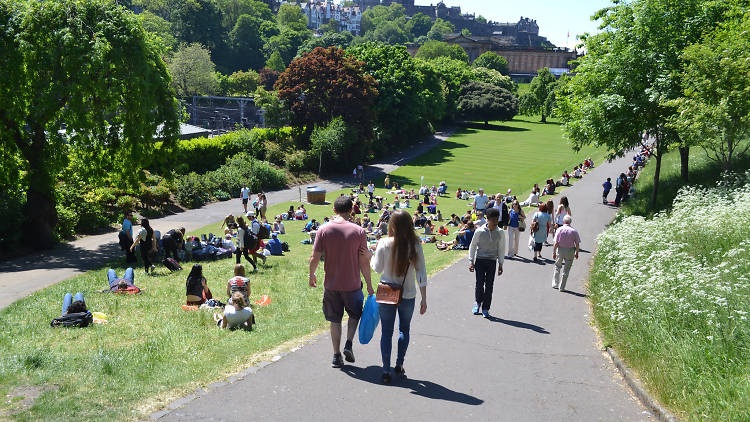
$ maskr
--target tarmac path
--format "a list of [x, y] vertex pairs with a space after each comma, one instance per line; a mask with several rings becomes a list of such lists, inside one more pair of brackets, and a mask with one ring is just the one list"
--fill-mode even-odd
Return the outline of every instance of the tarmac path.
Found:
[[[424, 315], [415, 314], [412, 320], [410, 344], [405, 363], [408, 379], [395, 378], [391, 385], [381, 385], [380, 375], [379, 328], [369, 345], [361, 345], [355, 340], [356, 363], [334, 370], [330, 365], [332, 354], [329, 335], [325, 334], [272, 363], [266, 363], [172, 404], [168, 410], [155, 413], [152, 418], [161, 421], [269, 420], [278, 421], [425, 421], [429, 420], [520, 421], [640, 421], [652, 419], [627, 388], [611, 363], [601, 351], [591, 325], [585, 285], [597, 236], [614, 217], [616, 210], [601, 203], [601, 184], [606, 177], [614, 177], [627, 167], [627, 157], [600, 165], [564, 192], [571, 204], [573, 223], [582, 236], [582, 251], [571, 272], [566, 293], [551, 289], [552, 272], [551, 247], [544, 247], [545, 263], [532, 263], [530, 250], [520, 248], [521, 259], [506, 260], [503, 276], [496, 278], [491, 320], [472, 315], [474, 275], [469, 272], [466, 258], [432, 277], [428, 289], [428, 312]], [[528, 232], [522, 235], [521, 244], [526, 246]]]

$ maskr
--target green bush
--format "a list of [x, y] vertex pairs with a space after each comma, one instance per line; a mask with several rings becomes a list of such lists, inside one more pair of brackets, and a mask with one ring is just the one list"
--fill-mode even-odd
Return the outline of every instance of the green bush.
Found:
[[214, 192], [214, 196], [217, 200], [222, 201], [226, 201], [230, 199], [231, 199], [231, 195], [227, 192], [222, 190], [217, 190], [215, 191]]
[[55, 228], [55, 232], [58, 239], [63, 239], [72, 237], [75, 234], [78, 223], [78, 213], [74, 210], [61, 205], [57, 203], [56, 208], [58, 219], [58, 223]]
[[168, 186], [164, 184], [158, 184], [160, 185], [151, 186], [141, 185], [138, 195], [144, 207], [151, 208], [161, 207], [167, 204], [170, 200], [171, 192]]
[[175, 182], [175, 190], [174, 195], [179, 204], [188, 208], [198, 208], [210, 200], [207, 187], [204, 180], [206, 178], [193, 172], [189, 173], [189, 174], [178, 177]]
[[286, 155], [284, 159], [285, 163], [285, 167], [291, 172], [297, 175], [301, 172], [307, 169], [306, 162], [306, 155], [305, 151], [298, 150]]
[[132, 196], [128, 195], [118, 197], [115, 203], [115, 207], [117, 211], [123, 213], [129, 211], [135, 211], [139, 203], [138, 199]]
[[116, 203], [115, 189], [104, 187], [97, 187], [85, 192], [82, 197], [83, 201], [77, 209], [78, 215], [78, 223], [75, 229], [81, 233], [89, 233], [101, 228], [106, 227], [115, 219], [116, 215], [114, 208], [111, 205]]
[[276, 165], [283, 165], [284, 163], [285, 154], [281, 147], [278, 143], [268, 142], [264, 142], [265, 156], [265, 160], [270, 162]]
[[171, 147], [167, 147], [160, 143], [156, 143], [156, 150], [149, 168], [163, 171], [173, 170], [179, 173], [195, 172], [202, 173], [217, 169], [229, 158], [243, 152], [251, 154], [254, 158], [264, 158], [265, 152], [264, 143], [277, 143], [288, 144], [293, 135], [293, 128], [269, 129], [255, 128], [251, 130], [244, 129], [211, 138], [200, 138], [179, 141]]
[[7, 254], [14, 250], [14, 246], [21, 240], [21, 230], [24, 220], [23, 209], [25, 201], [25, 195], [17, 191], [8, 190], [5, 195], [0, 195], [0, 256]]

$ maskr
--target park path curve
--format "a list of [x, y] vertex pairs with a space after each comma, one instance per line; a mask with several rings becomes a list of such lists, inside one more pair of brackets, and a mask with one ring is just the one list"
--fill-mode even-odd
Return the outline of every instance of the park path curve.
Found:
[[[53, 249], [6, 261], [0, 262], [0, 310], [16, 301], [39, 290], [67, 279], [75, 275], [99, 268], [116, 258], [123, 256], [117, 241], [117, 231], [83, 237], [71, 242], [62, 243]], [[228, 201], [211, 203], [199, 208], [161, 218], [149, 219], [153, 228], [164, 232], [177, 227], [183, 227], [190, 231], [221, 220], [231, 213], [237, 214], [243, 210], [240, 200], [233, 199]], [[373, 179], [395, 170], [412, 159], [424, 153], [451, 136], [453, 129], [448, 129], [425, 138], [387, 160], [366, 167], [365, 176]], [[274, 204], [282, 202], [295, 201], [305, 197], [305, 186], [300, 186], [266, 193], [270, 204]], [[324, 188], [331, 192], [352, 184], [354, 180], [350, 177], [325, 180], [310, 183]]]
[[[528, 261], [532, 254], [526, 247], [519, 250], [523, 258], [505, 262], [504, 275], [496, 279], [491, 320], [472, 315], [474, 277], [468, 271], [466, 258], [431, 278], [428, 290], [428, 312], [423, 316], [415, 314], [412, 321], [410, 345], [405, 364], [409, 379], [386, 385], [380, 384], [379, 330], [368, 346], [355, 343], [356, 362], [339, 370], [330, 368], [331, 353], [330, 338], [327, 333], [272, 363], [265, 363], [214, 387], [173, 403], [167, 410], [152, 414], [158, 421], [275, 420], [333, 421], [342, 420], [373, 421], [453, 421], [457, 420], [492, 421], [642, 421], [653, 419], [630, 393], [612, 364], [601, 351], [591, 325], [585, 285], [597, 236], [614, 217], [616, 210], [601, 203], [601, 184], [606, 177], [614, 177], [629, 164], [625, 157], [599, 166], [565, 192], [572, 207], [573, 224], [581, 234], [583, 252], [573, 267], [566, 293], [551, 289], [552, 263], [538, 264]], [[551, 259], [551, 247], [544, 247], [543, 256]], [[529, 238], [522, 236], [522, 245]]]

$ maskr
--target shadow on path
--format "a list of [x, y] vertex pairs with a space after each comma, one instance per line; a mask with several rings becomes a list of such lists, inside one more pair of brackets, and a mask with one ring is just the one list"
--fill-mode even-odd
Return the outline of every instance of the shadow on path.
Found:
[[[395, 387], [412, 389], [411, 394], [412, 394], [435, 400], [442, 400], [460, 403], [475, 406], [481, 405], [485, 401], [476, 397], [466, 394], [454, 391], [435, 383], [428, 381], [405, 378], [406, 379], [395, 376], [390, 386]], [[346, 365], [341, 371], [353, 378], [375, 384], [382, 384], [382, 368], [374, 365], [364, 368], [356, 367]]]
[[482, 122], [464, 122], [461, 126], [465, 128], [484, 130], [515, 132], [528, 131], [531, 130], [527, 128], [507, 126], [490, 123], [489, 125], [486, 125]]
[[584, 298], [588, 298], [588, 295], [583, 293], [575, 292], [567, 289], [562, 292], [563, 293], [579, 297]]
[[96, 269], [117, 258], [124, 258], [124, 254], [115, 240], [110, 243], [103, 243], [93, 250], [81, 248], [68, 243], [60, 244], [56, 248], [43, 252], [14, 259], [14, 260], [0, 263], [0, 272], [19, 272], [42, 269], [47, 270], [65, 268], [70, 268], [85, 271]]
[[532, 324], [519, 321], [503, 319], [502, 318], [490, 315], [488, 319], [493, 322], [501, 323], [507, 325], [519, 328], [527, 329], [541, 334], [549, 334], [551, 333], [542, 327]]

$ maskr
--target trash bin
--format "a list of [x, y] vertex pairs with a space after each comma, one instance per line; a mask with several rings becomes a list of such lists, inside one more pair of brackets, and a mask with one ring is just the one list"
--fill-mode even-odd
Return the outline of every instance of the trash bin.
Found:
[[325, 204], [326, 189], [315, 186], [310, 186], [306, 188], [307, 196], [307, 202], [313, 204]]

